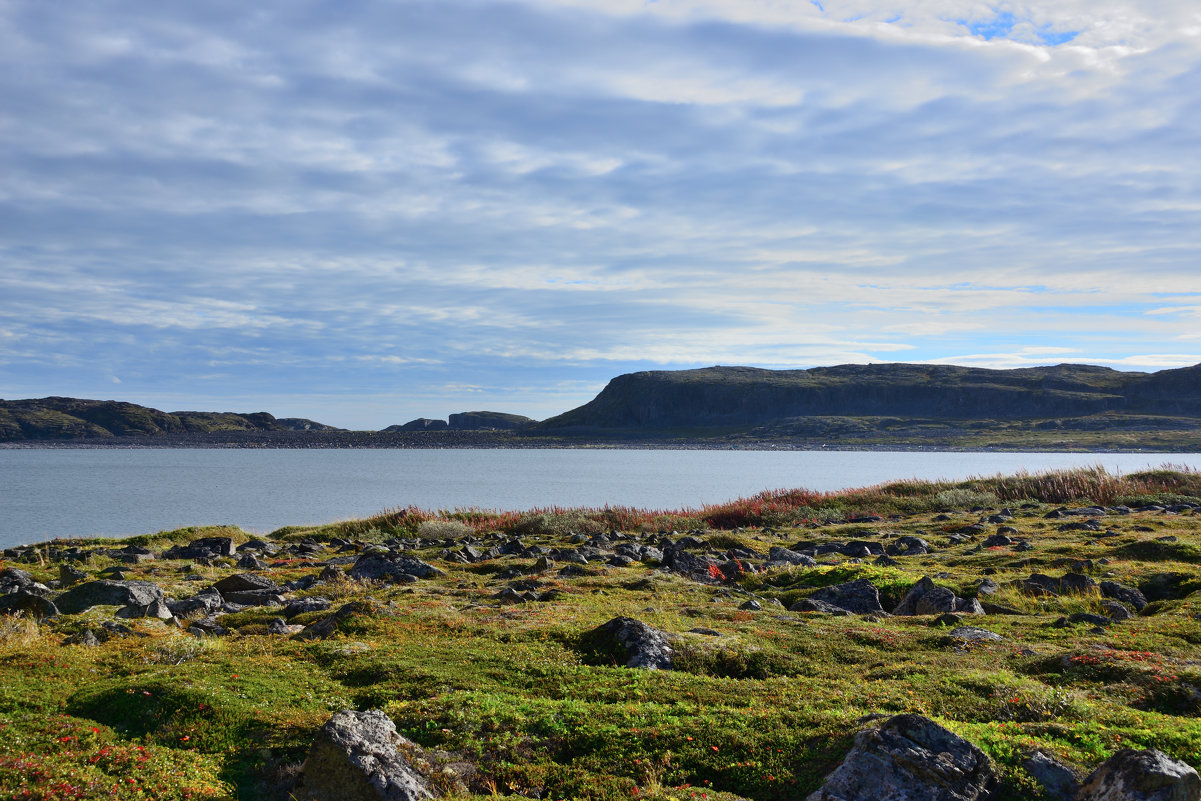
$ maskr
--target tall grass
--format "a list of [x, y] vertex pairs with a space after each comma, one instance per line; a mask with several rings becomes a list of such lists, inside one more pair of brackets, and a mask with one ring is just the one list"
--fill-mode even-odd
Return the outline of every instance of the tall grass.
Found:
[[1051, 504], [1110, 505], [1123, 502], [1201, 498], [1201, 472], [1185, 467], [1166, 465], [1159, 469], [1123, 475], [1108, 472], [1102, 467], [973, 478], [957, 482], [910, 480], [826, 493], [802, 488], [766, 490], [752, 496], [700, 507], [659, 510], [624, 507], [544, 507], [521, 511], [478, 509], [424, 511], [412, 506], [390, 510], [373, 517], [340, 523], [330, 528], [345, 537], [377, 532], [395, 536], [409, 536], [438, 527], [439, 521], [454, 522], [479, 533], [498, 531], [513, 534], [595, 534], [611, 530], [654, 532], [701, 529], [726, 530], [753, 527], [793, 527], [813, 523], [841, 522], [859, 515], [915, 514], [956, 508], [989, 507], [1027, 501]]

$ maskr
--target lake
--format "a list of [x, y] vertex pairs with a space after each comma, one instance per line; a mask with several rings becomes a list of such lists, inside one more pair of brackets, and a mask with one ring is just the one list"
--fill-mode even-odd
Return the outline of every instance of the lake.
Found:
[[412, 505], [429, 510], [462, 508], [527, 509], [538, 507], [619, 505], [660, 509], [700, 506], [750, 495], [766, 489], [802, 487], [823, 491], [866, 486], [899, 479], [961, 479], [973, 476], [1099, 465], [1116, 472], [1131, 472], [1168, 463], [1201, 468], [1200, 454], [1139, 454], [660, 450], [526, 449], [432, 450], [74, 449], [0, 449], [0, 547], [70, 536], [126, 536], [194, 525], [235, 524], [250, 532], [267, 533], [283, 525], [318, 524], [375, 514], [389, 508]]

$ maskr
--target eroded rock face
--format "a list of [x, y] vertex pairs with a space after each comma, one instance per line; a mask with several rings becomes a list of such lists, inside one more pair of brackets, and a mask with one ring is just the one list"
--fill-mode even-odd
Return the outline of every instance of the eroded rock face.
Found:
[[821, 788], [810, 795], [806, 801], [858, 801], [865, 798], [874, 801], [983, 801], [995, 782], [995, 772], [988, 758], [978, 747], [920, 715], [899, 715], [889, 719], [879, 726], [860, 732], [843, 763], [830, 774]]
[[418, 751], [415, 745], [397, 733], [393, 723], [383, 712], [376, 710], [361, 712], [345, 710], [334, 714], [321, 730], [311, 747], [302, 769], [302, 775], [292, 794], [298, 801], [415, 801], [434, 797], [428, 785], [405, 754]]
[[586, 633], [584, 637], [586, 647], [597, 652], [615, 655], [618, 661], [631, 668], [657, 669], [671, 669], [674, 652], [667, 634], [640, 621], [627, 617], [617, 617]]
[[1076, 801], [1198, 801], [1201, 797], [1201, 778], [1193, 768], [1154, 749], [1143, 750], [1123, 749], [1112, 756], [1084, 780]]

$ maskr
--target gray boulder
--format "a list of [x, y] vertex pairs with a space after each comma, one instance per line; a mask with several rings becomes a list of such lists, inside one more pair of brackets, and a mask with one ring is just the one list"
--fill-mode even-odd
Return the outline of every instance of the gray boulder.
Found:
[[959, 597], [949, 588], [937, 586], [929, 577], [924, 577], [911, 588], [893, 611], [893, 615], [937, 615], [950, 612], [963, 612], [969, 614], [983, 614], [983, 610], [975, 600], [968, 601]]
[[242, 573], [229, 576], [215, 583], [213, 587], [224, 596], [237, 592], [248, 592], [265, 590], [279, 592], [283, 591], [275, 582], [265, 577], [252, 573]]
[[994, 770], [987, 756], [976, 746], [922, 716], [909, 714], [892, 717], [880, 725], [860, 732], [843, 763], [828, 776], [821, 788], [808, 796], [808, 801], [857, 801], [862, 798], [877, 801], [983, 801], [996, 781]]
[[35, 620], [41, 620], [59, 615], [59, 610], [53, 602], [39, 594], [22, 589], [0, 596], [0, 614], [7, 614], [22, 613], [28, 615]]
[[1137, 589], [1110, 581], [1104, 581], [1099, 584], [1103, 596], [1117, 601], [1140, 612], [1148, 603], [1148, 599]]
[[878, 590], [866, 579], [859, 579], [854, 581], [822, 588], [810, 596], [810, 600], [821, 601], [845, 609], [850, 612], [858, 614], [870, 614], [884, 611], [881, 605]]
[[300, 801], [415, 801], [434, 797], [423, 775], [414, 768], [409, 755], [419, 753], [417, 746], [397, 733], [393, 722], [380, 710], [360, 712], [345, 710], [334, 714], [322, 728], [313, 743], [302, 767], [302, 774], [293, 791], [293, 796]]
[[396, 552], [377, 552], [365, 553], [359, 557], [349, 571], [348, 575], [357, 580], [374, 580], [397, 581], [406, 575], [418, 578], [425, 578], [445, 575], [445, 572], [416, 558]]
[[1109, 758], [1085, 779], [1077, 796], [1077, 801], [1197, 801], [1201, 796], [1201, 779], [1193, 768], [1154, 749], [1143, 750], [1123, 749]]
[[800, 612], [809, 612], [833, 615], [834, 616], [846, 616], [851, 614], [849, 610], [823, 601], [812, 598], [808, 598], [797, 601], [788, 607], [789, 611]]
[[0, 571], [0, 593], [10, 593], [19, 590], [41, 595], [48, 594], [51, 590], [45, 585], [35, 580], [28, 572], [15, 568], [7, 568]]
[[295, 635], [296, 639], [304, 640], [325, 639], [333, 635], [342, 621], [354, 615], [374, 615], [378, 613], [377, 607], [371, 601], [354, 601], [341, 606], [338, 610], [306, 627], [302, 631]]
[[151, 582], [128, 580], [117, 581], [111, 580], [95, 580], [78, 585], [60, 595], [54, 601], [62, 612], [68, 614], [76, 614], [98, 605], [129, 606], [146, 608], [165, 597], [160, 587]]
[[581, 640], [585, 649], [613, 658], [619, 663], [631, 668], [658, 669], [671, 669], [674, 652], [667, 634], [640, 621], [627, 617], [617, 617], [586, 633]]
[[1043, 787], [1048, 797], [1057, 801], [1069, 801], [1074, 798], [1079, 788], [1079, 779], [1072, 769], [1064, 765], [1048, 753], [1036, 749], [1021, 765]]
[[1005, 638], [994, 632], [982, 628], [967, 626], [960, 626], [950, 630], [949, 635], [954, 639], [965, 643], [980, 642], [1001, 641]]

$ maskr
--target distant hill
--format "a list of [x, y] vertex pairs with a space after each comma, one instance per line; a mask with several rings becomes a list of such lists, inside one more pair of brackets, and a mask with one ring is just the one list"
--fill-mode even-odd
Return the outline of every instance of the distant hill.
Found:
[[0, 401], [0, 441], [76, 439], [242, 431], [333, 431], [338, 429], [301, 418], [278, 419], [266, 412], [248, 414], [187, 411], [167, 412], [126, 402], [50, 397], [38, 399]]
[[1011, 420], [1085, 417], [1110, 414], [1201, 418], [1201, 365], [1152, 373], [1122, 372], [1103, 367], [1065, 364], [1056, 366], [1001, 370], [937, 365], [885, 364], [822, 367], [805, 370], [769, 370], [747, 367], [713, 367], [695, 370], [638, 372], [615, 377], [595, 399], [582, 406], [537, 424], [537, 431], [654, 430], [749, 427], [780, 424], [816, 417], [888, 417], [949, 420]]

